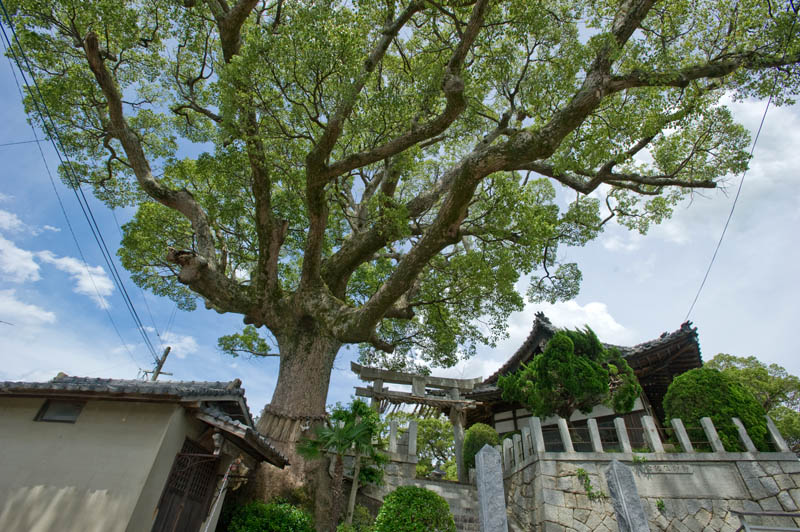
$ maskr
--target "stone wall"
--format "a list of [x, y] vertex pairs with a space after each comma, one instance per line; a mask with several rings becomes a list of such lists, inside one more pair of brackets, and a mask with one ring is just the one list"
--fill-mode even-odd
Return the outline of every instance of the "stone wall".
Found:
[[[741, 524], [735, 512], [795, 512], [800, 506], [800, 463], [774, 428], [770, 427], [776, 452], [757, 452], [744, 431], [740, 431], [743, 446], [750, 452], [725, 452], [710, 421], [705, 419], [703, 427], [714, 452], [695, 452], [683, 430], [679, 437], [683, 446], [682, 452], [666, 452], [650, 418], [645, 425], [648, 448], [657, 452], [631, 453], [624, 424], [617, 423], [622, 452], [604, 452], [596, 430], [590, 430], [594, 452], [575, 452], [565, 422], [561, 434], [566, 452], [546, 452], [541, 433], [541, 424], [537, 418], [532, 418], [529, 426], [511, 440], [507, 440], [502, 451], [509, 527], [511, 531], [618, 531], [615, 513], [610, 500], [604, 473], [612, 459], [616, 459], [631, 466], [635, 474], [635, 482], [652, 531], [736, 531]], [[749, 523], [788, 527], [800, 526], [800, 520], [783, 517], [749, 517]]]

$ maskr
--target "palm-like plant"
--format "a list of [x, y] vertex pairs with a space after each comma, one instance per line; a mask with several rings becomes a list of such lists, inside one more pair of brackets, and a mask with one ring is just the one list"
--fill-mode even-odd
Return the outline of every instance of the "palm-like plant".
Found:
[[362, 459], [367, 458], [380, 460], [380, 454], [372, 439], [378, 434], [380, 421], [378, 414], [362, 401], [356, 400], [346, 407], [337, 404], [326, 423], [315, 428], [315, 439], [303, 439], [298, 443], [297, 450], [304, 457], [313, 459], [321, 457], [326, 452], [334, 454], [334, 474], [332, 492], [332, 506], [331, 511], [332, 523], [335, 528], [339, 519], [343, 497], [344, 455], [351, 451], [354, 452], [353, 484], [348, 505], [347, 520], [349, 525], [352, 521], [352, 515], [357, 491]]

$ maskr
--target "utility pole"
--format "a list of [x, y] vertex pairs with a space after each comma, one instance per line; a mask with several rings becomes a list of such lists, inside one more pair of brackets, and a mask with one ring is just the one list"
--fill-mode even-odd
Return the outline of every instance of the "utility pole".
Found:
[[155, 368], [153, 371], [147, 371], [144, 373], [152, 373], [151, 381], [156, 381], [160, 374], [167, 375], [172, 375], [171, 373], [163, 372], [161, 371], [163, 367], [169, 353], [170, 353], [171, 347], [167, 346], [161, 358], [159, 359]]

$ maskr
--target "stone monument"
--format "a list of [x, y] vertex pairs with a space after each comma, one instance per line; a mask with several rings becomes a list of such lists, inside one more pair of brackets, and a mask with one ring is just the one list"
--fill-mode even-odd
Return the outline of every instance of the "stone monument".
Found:
[[648, 521], [640, 499], [631, 468], [616, 460], [612, 460], [605, 473], [611, 499], [616, 514], [619, 532], [650, 532]]
[[500, 454], [495, 448], [486, 445], [475, 455], [480, 528], [481, 532], [508, 532], [502, 466]]

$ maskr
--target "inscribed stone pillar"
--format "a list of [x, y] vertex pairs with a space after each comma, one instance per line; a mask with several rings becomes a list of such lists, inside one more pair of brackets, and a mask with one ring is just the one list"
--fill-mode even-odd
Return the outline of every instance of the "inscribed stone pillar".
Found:
[[486, 444], [476, 455], [476, 478], [479, 508], [479, 519], [481, 532], [508, 532], [505, 498], [503, 480], [503, 473], [500, 456], [496, 449]]
[[523, 450], [525, 458], [528, 459], [534, 455], [531, 431], [529, 427], [523, 426], [521, 429], [522, 440], [523, 444]]
[[511, 439], [504, 439], [502, 443], [503, 447], [503, 461], [506, 471], [510, 471], [517, 465], [514, 461], [513, 452], [513, 443]]
[[648, 521], [636, 486], [632, 469], [617, 460], [612, 460], [605, 473], [610, 495], [616, 516], [619, 532], [650, 532]]
[[417, 440], [418, 426], [417, 421], [410, 421], [408, 425], [408, 456], [413, 457], [417, 455]]
[[518, 466], [522, 463], [523, 459], [522, 440], [520, 434], [514, 434], [512, 437], [514, 457], [515, 464]]
[[468, 474], [463, 459], [463, 450], [465, 418], [465, 411], [453, 406], [450, 411], [450, 420], [453, 426], [455, 454], [457, 467], [458, 480], [461, 484], [468, 482]]
[[398, 422], [395, 420], [390, 420], [389, 445], [389, 452], [396, 453], [397, 451], [397, 442]]

